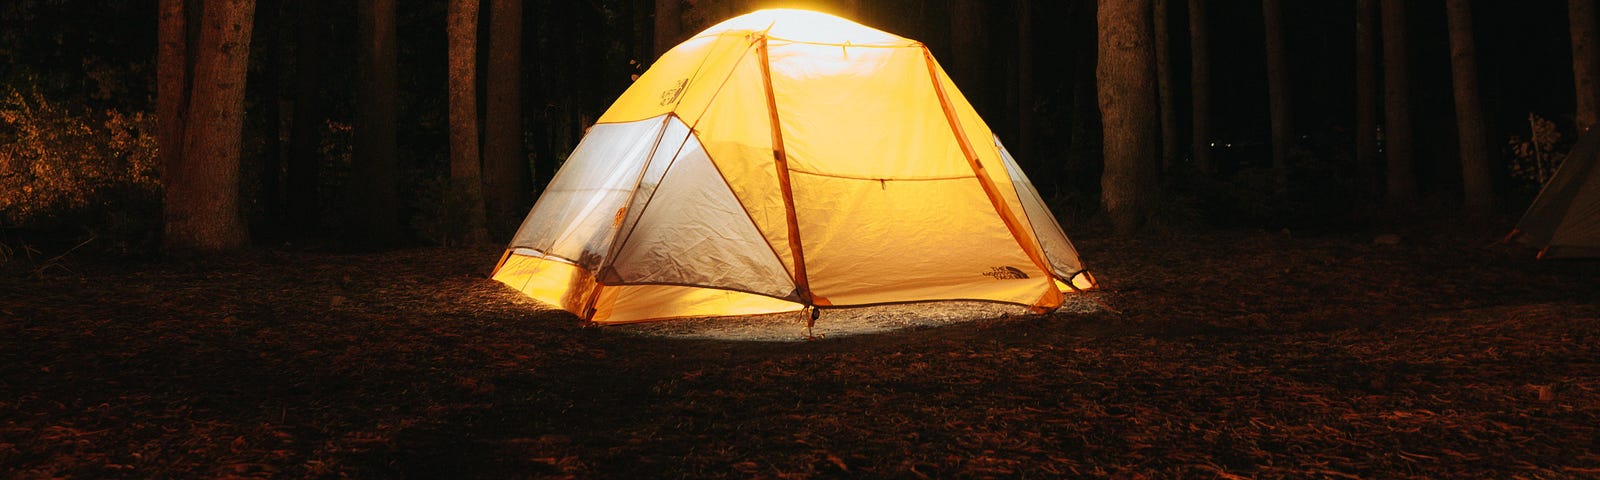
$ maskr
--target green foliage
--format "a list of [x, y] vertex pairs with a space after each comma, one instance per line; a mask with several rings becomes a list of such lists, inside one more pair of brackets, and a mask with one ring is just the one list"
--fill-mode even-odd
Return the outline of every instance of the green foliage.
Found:
[[158, 181], [154, 116], [144, 112], [125, 112], [114, 109], [92, 109], [79, 104], [52, 100], [34, 89], [0, 89], [0, 193], [0, 224], [36, 230], [82, 229], [87, 234], [110, 240], [120, 249], [137, 248], [153, 239], [160, 226], [160, 186]]
[[126, 111], [147, 109], [154, 92], [152, 80], [155, 38], [154, 17], [154, 3], [144, 0], [9, 0], [0, 2], [0, 85], [31, 85], [32, 89], [50, 98], [69, 99], [93, 108], [113, 108]]
[[1509, 172], [1512, 179], [1525, 191], [1536, 191], [1551, 178], [1564, 159], [1573, 140], [1564, 136], [1554, 123], [1535, 114], [1529, 113], [1529, 134], [1526, 139], [1519, 133], [1512, 134], [1508, 141], [1508, 149], [1510, 153]]

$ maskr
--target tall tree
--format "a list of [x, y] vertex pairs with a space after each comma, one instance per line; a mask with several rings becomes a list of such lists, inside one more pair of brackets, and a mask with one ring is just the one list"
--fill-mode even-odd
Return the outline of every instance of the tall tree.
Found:
[[157, 144], [159, 160], [163, 178], [170, 183], [172, 177], [181, 169], [180, 164], [184, 140], [184, 118], [189, 99], [188, 44], [188, 18], [185, 0], [160, 0], [158, 7], [157, 98], [157, 115], [158, 121]]
[[1034, 117], [1037, 113], [1035, 108], [1033, 70], [1033, 37], [1032, 0], [1018, 0], [1017, 5], [1017, 24], [1018, 46], [1017, 82], [1018, 112], [1017, 124], [1018, 128], [1018, 148], [1017, 153], [1024, 161], [1035, 162], [1039, 160], [1033, 156], [1034, 129], [1033, 125]]
[[1385, 107], [1385, 151], [1387, 159], [1387, 199], [1391, 205], [1398, 206], [1409, 205], [1416, 199], [1417, 191], [1412, 141], [1412, 129], [1409, 111], [1409, 85], [1405, 16], [1406, 3], [1401, 0], [1382, 0], [1381, 13], [1382, 19]]
[[[652, 20], [653, 14], [653, 0], [629, 0], [631, 40], [630, 45], [630, 64], [634, 69], [634, 73], [642, 73], [644, 65], [650, 60], [654, 58]], [[535, 25], [531, 28], [539, 29], [539, 25]]]
[[478, 140], [477, 75], [477, 35], [479, 12], [479, 0], [451, 0], [447, 8], [449, 117], [450, 191], [446, 196], [448, 205], [458, 201], [465, 211], [453, 212], [463, 215], [464, 231], [460, 232], [468, 243], [480, 243], [487, 240], [485, 207], [482, 195], [482, 183]]
[[[1099, 53], [1097, 49], [1069, 53], [1071, 69], [1071, 115], [1072, 121], [1068, 160], [1064, 166], [1068, 172], [1091, 171], [1103, 165], [1103, 124], [1099, 108], [1097, 68]], [[1097, 26], [1098, 5], [1094, 2], [1070, 2], [1067, 6], [1067, 19], [1077, 43], [1098, 45], [1100, 32]], [[1070, 177], [1062, 181], [1072, 181]]]
[[245, 227], [239, 211], [240, 153], [243, 129], [245, 83], [254, 10], [254, 0], [209, 0], [203, 9], [198, 41], [194, 50], [194, 71], [184, 128], [181, 159], [166, 169], [164, 245], [173, 250], [222, 251], [243, 248], [247, 242]]
[[1191, 97], [1191, 152], [1197, 169], [1203, 174], [1213, 174], [1210, 123], [1209, 27], [1204, 4], [1201, 0], [1188, 0], [1191, 59], [1190, 79]]
[[1355, 140], [1357, 169], [1365, 174], [1365, 194], [1374, 199], [1380, 189], [1376, 181], [1378, 168], [1378, 117], [1380, 112], [1378, 96], [1379, 88], [1376, 22], [1378, 18], [1378, 0], [1356, 0], [1355, 34], [1356, 38], [1355, 54], [1356, 112]]
[[1162, 168], [1169, 170], [1177, 163], [1181, 150], [1179, 136], [1178, 114], [1174, 100], [1172, 82], [1173, 72], [1171, 61], [1168, 14], [1168, 0], [1153, 0], [1153, 31], [1160, 117], [1161, 143], [1160, 151]]
[[1600, 102], [1600, 84], [1596, 83], [1595, 75], [1600, 72], [1600, 50], [1596, 50], [1596, 23], [1595, 0], [1568, 0], [1570, 35], [1577, 107], [1576, 120], [1579, 131], [1586, 131], [1595, 125], [1597, 118], [1597, 102]]
[[1466, 0], [1444, 0], [1445, 12], [1449, 17], [1450, 27], [1450, 69], [1456, 96], [1456, 134], [1461, 146], [1461, 182], [1467, 208], [1479, 213], [1490, 213], [1494, 208], [1494, 182], [1490, 172], [1488, 138], [1484, 135], [1483, 120], [1483, 107], [1478, 98], [1478, 57], [1477, 48], [1472, 39], [1472, 5]]
[[1102, 178], [1102, 202], [1118, 235], [1129, 235], [1140, 229], [1153, 211], [1159, 194], [1159, 164], [1156, 151], [1147, 139], [1157, 134], [1157, 101], [1150, 28], [1151, 0], [1098, 0], [1098, 105], [1103, 118], [1104, 154], [1104, 172]]
[[682, 24], [681, 0], [655, 0], [654, 37], [655, 56], [659, 57], [678, 43]]
[[259, 188], [253, 200], [258, 215], [247, 218], [247, 226], [257, 237], [263, 233], [278, 234], [286, 224], [282, 176], [286, 151], [280, 140], [287, 134], [284, 130], [286, 115], [282, 105], [285, 94], [280, 77], [285, 62], [280, 37], [284, 0], [256, 0], [252, 55], [256, 58], [250, 64], [255, 71], [249, 73], [255, 80], [251, 83], [258, 98], [265, 99], [256, 103], [252, 111], [267, 122], [260, 153], [253, 156], [256, 171], [255, 180]]
[[984, 2], [980, 0], [950, 0], [949, 6], [950, 34], [950, 41], [953, 57], [952, 73], [957, 84], [980, 113], [994, 112], [992, 89], [988, 87], [987, 76], [991, 71], [982, 60], [993, 53], [989, 51], [987, 42], [988, 38], [983, 28], [983, 23], [987, 17]]
[[380, 248], [394, 245], [400, 235], [397, 146], [396, 142], [397, 112], [397, 80], [395, 22], [395, 0], [358, 0], [358, 37], [360, 44], [356, 120], [353, 133], [352, 169], [350, 179], [352, 207], [347, 216], [347, 224], [352, 227], [350, 240], [357, 245], [368, 248]]
[[489, 48], [486, 85], [488, 102], [486, 106], [486, 124], [484, 128], [483, 163], [484, 191], [491, 234], [500, 239], [509, 238], [526, 212], [531, 182], [530, 166], [522, 147], [522, 122], [520, 93], [522, 4], [520, 0], [489, 0]]
[[298, 0], [295, 5], [297, 26], [295, 40], [292, 115], [285, 168], [285, 194], [290, 224], [302, 233], [309, 233], [320, 221], [318, 186], [322, 159], [319, 147], [325, 118], [322, 100], [319, 95], [322, 81], [323, 44], [327, 27], [323, 9], [324, 0]]
[[1271, 152], [1274, 176], [1280, 191], [1287, 189], [1287, 160], [1289, 145], [1292, 140], [1292, 112], [1290, 102], [1290, 93], [1289, 74], [1285, 51], [1285, 39], [1282, 28], [1282, 12], [1279, 0], [1262, 0], [1264, 23], [1267, 64], [1271, 139]]

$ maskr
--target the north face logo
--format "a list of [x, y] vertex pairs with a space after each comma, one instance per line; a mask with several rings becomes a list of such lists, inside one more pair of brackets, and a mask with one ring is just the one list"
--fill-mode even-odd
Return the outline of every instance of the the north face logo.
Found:
[[672, 87], [661, 92], [660, 99], [660, 105], [665, 106], [673, 103], [680, 97], [686, 86], [687, 82], [687, 78], [680, 80]]
[[991, 271], [982, 274], [991, 277], [997, 280], [1027, 279], [1029, 276], [1018, 268], [1007, 266], [1001, 266], [999, 267], [991, 267]]

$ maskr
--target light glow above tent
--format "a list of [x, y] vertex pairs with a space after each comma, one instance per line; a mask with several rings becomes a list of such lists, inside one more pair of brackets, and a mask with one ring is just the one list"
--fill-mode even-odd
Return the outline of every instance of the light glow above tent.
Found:
[[769, 38], [794, 42], [833, 45], [872, 46], [903, 46], [914, 45], [918, 42], [865, 26], [839, 17], [817, 12], [795, 9], [769, 9], [754, 12], [727, 20], [711, 27], [695, 36], [712, 36], [735, 32], [766, 32]]

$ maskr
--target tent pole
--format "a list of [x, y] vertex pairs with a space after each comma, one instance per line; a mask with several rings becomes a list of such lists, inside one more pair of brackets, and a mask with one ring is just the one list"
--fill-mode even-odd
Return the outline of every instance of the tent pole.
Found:
[[1024, 239], [1035, 237], [1013, 214], [979, 158], [951, 104], [949, 97], [940, 81], [937, 64], [933, 59], [931, 52], [924, 45], [923, 52], [930, 79], [933, 83], [934, 90], [949, 124], [964, 155], [986, 195], [1019, 246], [1035, 265], [1039, 269], [1047, 274], [1051, 272], [1050, 266], [1037, 246], [1037, 239], [1032, 246]]
[[492, 271], [491, 270], [490, 277], [493, 278], [507, 261], [513, 250], [510, 248], [506, 248]]
[[794, 265], [795, 286], [801, 303], [809, 307], [816, 305], [817, 299], [813, 296], [809, 285], [801, 241], [783, 138], [773, 89], [768, 48], [769, 38], [763, 33], [758, 46], [758, 53], [769, 116], [773, 153], [780, 190], [784, 203], [788, 234], [788, 240]]

